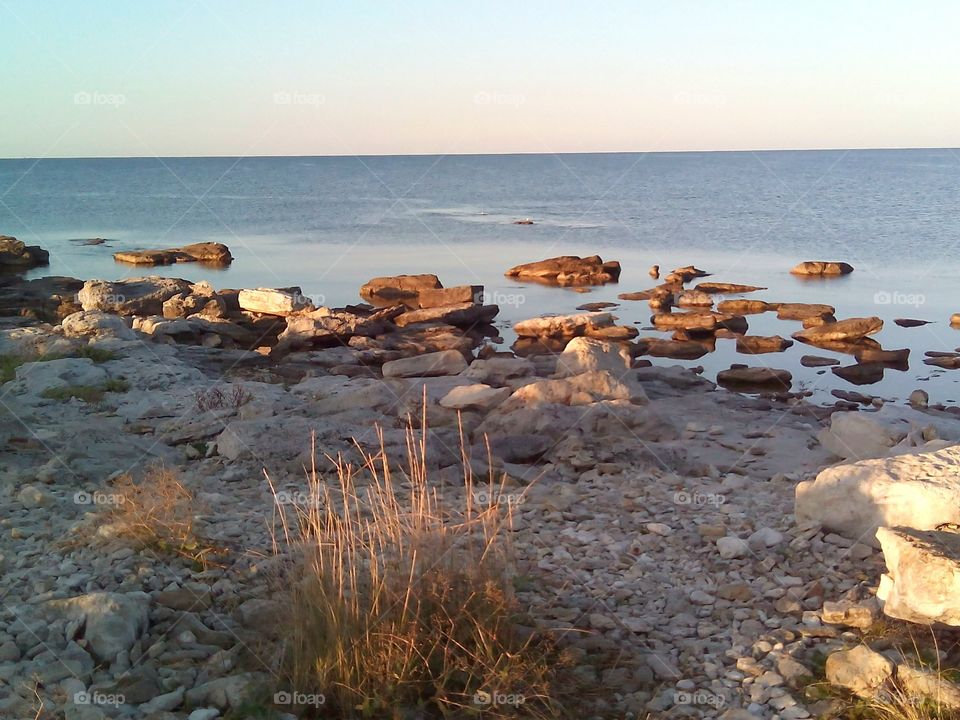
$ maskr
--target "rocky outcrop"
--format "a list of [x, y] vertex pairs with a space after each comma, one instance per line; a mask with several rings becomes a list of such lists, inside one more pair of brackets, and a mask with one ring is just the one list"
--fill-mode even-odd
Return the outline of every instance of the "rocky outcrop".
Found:
[[49, 264], [49, 252], [38, 246], [27, 246], [22, 241], [10, 236], [0, 236], [0, 267], [23, 269]]
[[717, 310], [722, 313], [745, 314], [757, 314], [766, 312], [771, 310], [775, 310], [777, 306], [763, 301], [743, 299], [724, 300], [717, 305]]
[[152, 276], [111, 282], [100, 280], [88, 280], [77, 295], [83, 310], [99, 310], [123, 316], [136, 315], [162, 315], [164, 302], [176, 295], [191, 292], [191, 285], [187, 280]]
[[877, 596], [882, 603], [884, 613], [892, 618], [925, 624], [940, 623], [960, 627], [960, 534], [934, 530], [919, 530], [909, 527], [880, 527], [876, 533], [888, 571], [882, 576]]
[[131, 264], [152, 266], [191, 262], [198, 262], [216, 265], [227, 265], [231, 263], [233, 258], [228, 247], [222, 243], [208, 242], [201, 242], [180, 247], [158, 250], [122, 251], [114, 253], [114, 261]]
[[749, 293], [767, 289], [764, 287], [750, 285], [718, 282], [701, 282], [696, 285], [695, 289], [702, 292], [717, 294], [738, 294]]
[[525, 280], [531, 280], [561, 286], [577, 286], [600, 285], [617, 282], [622, 268], [617, 260], [605, 262], [598, 256], [581, 257], [577, 256], [559, 256], [550, 259], [518, 265], [506, 271], [505, 276]]
[[0, 275], [0, 316], [13, 316], [53, 322], [81, 309], [77, 296], [78, 291], [84, 286], [83, 281], [68, 277], [54, 276], [25, 280], [15, 275]]
[[437, 288], [425, 288], [419, 291], [416, 297], [418, 307], [422, 309], [467, 304], [481, 305], [483, 303], [484, 289], [482, 285], [464, 285], [460, 286]]
[[499, 305], [480, 305], [469, 302], [457, 304], [423, 308], [402, 313], [395, 318], [396, 326], [403, 327], [420, 323], [443, 323], [459, 327], [467, 328], [477, 325], [487, 325], [499, 314]]
[[806, 261], [800, 263], [791, 269], [791, 273], [796, 275], [811, 276], [830, 276], [845, 275], [853, 272], [854, 268], [849, 264], [844, 262], [828, 261]]
[[889, 425], [881, 422], [874, 416], [854, 412], [850, 413], [833, 413], [830, 419], [830, 426], [821, 430], [817, 437], [820, 442], [825, 448], [838, 457], [850, 460], [861, 460], [888, 456], [892, 447], [902, 440], [906, 433], [906, 428], [901, 432], [893, 432]]
[[776, 307], [778, 319], [785, 320], [804, 320], [808, 318], [831, 316], [835, 313], [835, 307], [824, 304], [796, 303], [778, 303]]
[[843, 536], [863, 542], [876, 542], [875, 536], [878, 528], [903, 526], [929, 531], [944, 523], [960, 523], [960, 446], [951, 446], [932, 452], [908, 453], [890, 457], [871, 459], [827, 468], [818, 474], [815, 480], [801, 482], [796, 489], [795, 513], [798, 523], [817, 523]]

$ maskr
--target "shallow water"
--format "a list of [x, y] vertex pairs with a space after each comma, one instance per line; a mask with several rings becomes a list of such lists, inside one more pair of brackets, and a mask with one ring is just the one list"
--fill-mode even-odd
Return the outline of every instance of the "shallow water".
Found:
[[[712, 273], [714, 280], [762, 285], [770, 289], [749, 296], [770, 301], [825, 302], [836, 306], [838, 318], [878, 314], [887, 323], [877, 338], [885, 348], [912, 348], [910, 371], [887, 370], [883, 381], [860, 390], [901, 401], [916, 387], [927, 389], [932, 401], [953, 402], [960, 373], [924, 366], [923, 352], [960, 347], [960, 335], [947, 321], [960, 307], [953, 293], [960, 268], [960, 153], [948, 150], [327, 158], [0, 160], [0, 231], [51, 250], [51, 265], [30, 275], [59, 274], [114, 279], [151, 273], [209, 280], [219, 287], [298, 285], [317, 302], [335, 305], [358, 301], [357, 288], [373, 275], [435, 271], [446, 285], [480, 283], [502, 308], [498, 323], [508, 345], [510, 322], [546, 312], [565, 313], [584, 302], [615, 300], [618, 293], [651, 287], [647, 269], [656, 262], [665, 270], [692, 263]], [[509, 266], [554, 255], [596, 253], [624, 264], [620, 283], [584, 293], [510, 281], [501, 275]], [[853, 359], [799, 344], [783, 353], [751, 357], [736, 353], [733, 340], [717, 340], [717, 351], [692, 362], [655, 359], [656, 364], [704, 365], [708, 376], [736, 361], [784, 368], [825, 400], [832, 388], [858, 389], [832, 374], [799, 366], [803, 353], [836, 357], [848, 365]], [[114, 263], [110, 255], [118, 249], [169, 247], [204, 240], [225, 241], [237, 259], [224, 271], [192, 264], [146, 269]], [[852, 276], [828, 280], [803, 280], [788, 274], [795, 262], [812, 259], [847, 260], [857, 268]], [[788, 336], [801, 326], [769, 314], [749, 316], [750, 334]], [[647, 326], [651, 314], [645, 302], [624, 302], [615, 311], [623, 321]], [[897, 316], [934, 320], [934, 324], [908, 330], [892, 324]], [[74, 240], [95, 237], [110, 239], [105, 245], [86, 246]], [[513, 220], [530, 217], [535, 225], [514, 225]]]

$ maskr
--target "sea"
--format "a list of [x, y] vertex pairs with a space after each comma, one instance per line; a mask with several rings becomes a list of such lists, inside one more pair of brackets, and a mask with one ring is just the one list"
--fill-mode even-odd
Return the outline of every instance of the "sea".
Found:
[[[654, 286], [647, 270], [656, 263], [664, 271], [691, 263], [711, 274], [710, 280], [758, 285], [768, 289], [747, 296], [771, 302], [821, 302], [836, 306], [838, 318], [879, 315], [886, 325], [875, 337], [886, 349], [910, 348], [909, 370], [886, 369], [882, 381], [858, 388], [825, 369], [801, 367], [802, 354], [835, 357], [848, 366], [853, 358], [797, 343], [783, 353], [752, 356], [736, 353], [734, 340], [718, 339], [716, 351], [694, 361], [654, 359], [656, 365], [702, 366], [708, 378], [735, 362], [786, 369], [821, 402], [832, 401], [831, 390], [854, 390], [902, 403], [915, 388], [928, 391], [932, 403], [956, 403], [960, 370], [943, 370], [923, 364], [926, 351], [956, 351], [960, 334], [948, 321], [960, 308], [960, 150], [950, 149], [735, 152], [314, 157], [31, 159], [0, 159], [0, 232], [50, 250], [50, 266], [27, 271], [26, 276], [65, 275], [86, 279], [116, 279], [153, 274], [209, 281], [219, 288], [299, 286], [317, 304], [339, 306], [360, 301], [358, 287], [373, 276], [407, 273], [437, 273], [444, 285], [479, 284], [502, 309], [496, 323], [505, 350], [513, 342], [512, 323], [535, 315], [571, 313], [581, 303], [612, 301], [620, 323], [637, 325], [642, 336], [668, 337], [651, 329], [648, 303], [617, 300], [617, 295]], [[509, 280], [503, 272], [514, 265], [557, 255], [594, 255], [623, 264], [619, 283], [580, 292]], [[173, 247], [201, 241], [226, 242], [236, 259], [224, 270], [193, 264], [145, 269], [113, 262], [117, 250]], [[845, 277], [809, 280], [790, 275], [791, 267], [802, 260], [845, 260], [856, 269]], [[748, 316], [751, 334], [789, 336], [801, 326], [768, 313]], [[898, 318], [929, 320], [925, 326], [904, 329], [893, 323]]]

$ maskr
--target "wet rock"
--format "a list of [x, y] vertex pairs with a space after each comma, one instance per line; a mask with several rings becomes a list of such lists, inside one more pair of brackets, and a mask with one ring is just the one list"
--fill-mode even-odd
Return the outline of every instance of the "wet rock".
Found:
[[855, 352], [855, 356], [859, 363], [865, 364], [870, 363], [882, 363], [892, 365], [902, 366], [908, 363], [910, 353], [910, 349], [886, 350], [871, 347], [867, 346], [862, 348]]
[[921, 389], [912, 391], [908, 399], [909, 406], [919, 409], [923, 409], [927, 407], [929, 403], [929, 396], [927, 392]]
[[914, 319], [898, 318], [893, 321], [898, 326], [906, 328], [910, 328], [922, 326], [930, 323], [933, 321], [929, 321]]
[[518, 265], [506, 271], [505, 275], [523, 280], [532, 280], [562, 286], [600, 285], [618, 281], [621, 269], [618, 261], [605, 262], [598, 256], [581, 257], [577, 256], [560, 256], [540, 261]]
[[166, 265], [185, 262], [197, 262], [220, 265], [226, 265], [231, 263], [233, 259], [228, 247], [222, 243], [208, 242], [203, 242], [180, 247], [160, 250], [124, 251], [113, 253], [114, 261], [142, 265]]
[[717, 307], [718, 311], [723, 313], [744, 314], [760, 314], [771, 310], [775, 310], [777, 306], [763, 301], [743, 299], [735, 299], [733, 300], [725, 300], [719, 303]]
[[665, 279], [667, 283], [675, 283], [684, 284], [696, 278], [708, 276], [710, 274], [691, 265], [677, 268], [670, 272]]
[[812, 317], [829, 315], [832, 316], [835, 312], [835, 307], [824, 304], [796, 303], [780, 303], [776, 305], [778, 319], [787, 320], [802, 320]]
[[737, 352], [748, 354], [760, 354], [767, 353], [782, 352], [793, 345], [793, 342], [780, 336], [751, 336], [745, 335], [737, 338], [736, 345]]
[[816, 523], [843, 536], [874, 544], [878, 527], [910, 527], [929, 531], [944, 523], [960, 523], [960, 446], [951, 446], [932, 452], [906, 453], [891, 457], [870, 459], [827, 468], [819, 473], [814, 481], [803, 481], [796, 486], [795, 514], [798, 523]]
[[800, 361], [802, 366], [807, 367], [823, 367], [839, 365], [840, 361], [834, 358], [830, 358], [812, 355], [803, 355]]
[[868, 317], [864, 318], [851, 318], [806, 329], [793, 334], [793, 338], [806, 342], [830, 342], [856, 340], [878, 332], [883, 328], [883, 321], [878, 317]]
[[[596, 337], [602, 338], [608, 335], [611, 329], [619, 329], [614, 324], [615, 317], [611, 313], [605, 312], [568, 315], [550, 316], [529, 319], [515, 323], [513, 328], [519, 337], [552, 338], [563, 338], [568, 339], [579, 336]], [[635, 337], [638, 333], [637, 328], [622, 327], [628, 337]]]
[[607, 302], [589, 302], [577, 306], [576, 309], [581, 311], [590, 312], [594, 312], [603, 311], [614, 307], [618, 307], [619, 303]]
[[732, 386], [770, 386], [789, 387], [792, 382], [792, 374], [786, 370], [763, 367], [735, 366], [717, 373], [717, 380], [721, 385]]
[[885, 365], [881, 363], [859, 363], [853, 365], [841, 367], [832, 367], [831, 372], [846, 381], [856, 385], [874, 384], [881, 381], [884, 375]]
[[676, 359], [684, 359], [688, 360], [697, 359], [711, 351], [711, 347], [705, 343], [694, 340], [668, 340], [644, 338], [638, 341], [637, 354]]
[[681, 307], [711, 307], [713, 304], [713, 299], [709, 293], [692, 290], [685, 290], [680, 292], [676, 299], [677, 305]]
[[876, 533], [887, 567], [887, 573], [882, 576], [877, 596], [882, 603], [883, 612], [889, 617], [924, 624], [941, 623], [954, 626], [960, 625], [960, 533], [931, 530], [921, 530], [910, 527], [880, 527]]
[[796, 275], [815, 276], [821, 276], [844, 275], [851, 273], [855, 269], [849, 264], [844, 262], [824, 261], [808, 261], [800, 263], [790, 270], [791, 273]]
[[736, 294], [749, 293], [768, 289], [764, 287], [741, 284], [716, 282], [700, 282], [694, 288], [702, 292], [717, 294]]
[[690, 312], [677, 312], [673, 313], [658, 313], [652, 317], [652, 324], [658, 329], [713, 330], [718, 326], [718, 319], [713, 313]]

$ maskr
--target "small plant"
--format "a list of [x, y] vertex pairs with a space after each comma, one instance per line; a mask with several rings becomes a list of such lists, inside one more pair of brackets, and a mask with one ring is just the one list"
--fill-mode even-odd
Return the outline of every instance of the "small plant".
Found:
[[252, 396], [240, 385], [234, 383], [228, 393], [224, 393], [219, 387], [215, 386], [205, 391], [201, 390], [196, 392], [195, 396], [197, 409], [202, 412], [209, 410], [222, 409], [226, 408], [237, 409], [250, 400]]
[[130, 388], [129, 383], [122, 379], [111, 379], [98, 386], [78, 385], [71, 385], [60, 387], [48, 388], [41, 393], [42, 397], [53, 400], [63, 402], [76, 398], [86, 403], [95, 403], [101, 401], [106, 392], [125, 392]]
[[8, 355], [0, 355], [0, 383], [5, 383], [14, 379], [16, 375], [16, 369], [25, 363], [32, 361], [28, 358], [20, 355], [6, 354]]
[[122, 500], [111, 507], [111, 519], [119, 536], [131, 538], [142, 545], [166, 553], [172, 553], [186, 557], [202, 566], [206, 565], [210, 554], [216, 552], [210, 547], [204, 545], [194, 530], [194, 518], [198, 511], [197, 503], [193, 494], [181, 481], [174, 470], [160, 466], [153, 466], [138, 483], [128, 474], [123, 475], [113, 482], [113, 493]]
[[450, 716], [551, 718], [562, 716], [557, 696], [558, 678], [566, 660], [552, 643], [537, 634], [522, 635], [515, 626], [520, 609], [509, 582], [507, 536], [510, 510], [497, 504], [481, 507], [473, 502], [472, 481], [467, 471], [467, 505], [451, 512], [427, 482], [425, 421], [419, 438], [408, 428], [408, 461], [402, 478], [396, 477], [387, 457], [381, 432], [379, 452], [368, 453], [357, 447], [361, 460], [356, 464], [331, 458], [336, 476], [328, 482], [313, 467], [309, 473], [306, 500], [289, 519], [283, 503], [277, 502], [283, 545], [289, 551], [281, 580], [289, 598], [289, 617], [277, 619], [284, 638], [280, 664], [287, 682], [303, 696], [324, 699], [303, 710], [320, 717], [347, 718], [446, 717]]

